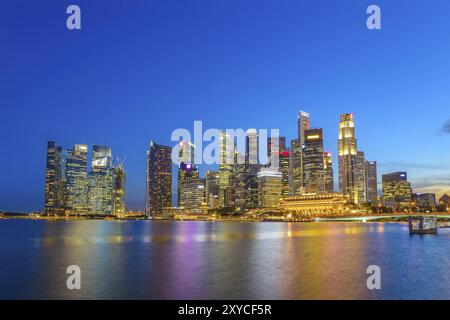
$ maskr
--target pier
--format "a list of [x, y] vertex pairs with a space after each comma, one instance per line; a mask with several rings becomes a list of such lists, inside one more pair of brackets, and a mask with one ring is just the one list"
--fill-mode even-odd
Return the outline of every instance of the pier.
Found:
[[410, 235], [419, 234], [419, 235], [426, 234], [437, 234], [438, 225], [436, 216], [426, 216], [420, 215], [422, 216], [410, 216], [408, 220], [409, 224], [409, 231]]

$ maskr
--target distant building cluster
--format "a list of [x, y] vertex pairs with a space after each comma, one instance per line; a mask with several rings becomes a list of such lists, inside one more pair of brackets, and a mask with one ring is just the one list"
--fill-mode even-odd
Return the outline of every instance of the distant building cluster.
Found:
[[88, 173], [88, 146], [79, 144], [70, 149], [64, 150], [53, 141], [48, 141], [47, 148], [46, 179], [45, 190], [45, 211], [46, 215], [65, 216], [74, 216], [90, 215], [99, 216], [123, 216], [125, 212], [125, 171], [122, 163], [113, 164], [111, 148], [103, 146], [93, 146], [90, 170]]
[[[413, 193], [411, 185], [408, 181], [406, 172], [395, 172], [382, 175], [382, 196], [378, 196], [377, 162], [366, 160], [364, 152], [358, 149], [353, 114], [341, 114], [338, 128], [338, 192], [334, 188], [332, 153], [324, 149], [324, 133], [322, 128], [311, 128], [309, 113], [300, 111], [297, 120], [298, 136], [287, 146], [285, 137], [269, 137], [267, 143], [268, 157], [277, 156], [278, 165], [275, 169], [271, 166], [261, 164], [259, 160], [259, 137], [256, 129], [249, 129], [246, 134], [245, 155], [240, 154], [233, 140], [234, 149], [228, 152], [226, 147], [231, 141], [224, 129], [220, 136], [220, 163], [218, 171], [208, 171], [203, 179], [194, 163], [195, 145], [189, 141], [181, 141], [179, 147], [179, 163], [177, 175], [177, 205], [172, 207], [172, 148], [151, 142], [147, 155], [147, 171], [146, 214], [152, 218], [169, 214], [179, 214], [236, 213], [241, 214], [273, 211], [296, 215], [321, 215], [344, 214], [357, 210], [388, 210], [392, 211], [411, 210], [436, 210], [435, 194]], [[231, 157], [235, 159], [245, 156], [245, 162], [235, 161], [225, 161]]]

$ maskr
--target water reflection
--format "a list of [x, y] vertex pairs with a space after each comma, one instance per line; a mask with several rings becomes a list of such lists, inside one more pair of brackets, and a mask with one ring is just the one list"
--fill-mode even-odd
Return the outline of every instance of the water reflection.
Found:
[[[50, 298], [70, 299], [75, 298], [190, 299], [294, 299], [449, 298], [448, 254], [450, 233], [444, 230], [438, 236], [410, 237], [406, 225], [383, 223], [246, 223], [227, 222], [69, 221], [49, 222], [4, 220], [0, 222], [0, 253], [7, 258], [0, 266], [0, 298]], [[382, 272], [382, 291], [369, 291], [366, 287], [366, 267], [372, 264], [380, 265]], [[73, 264], [80, 266], [82, 273], [82, 291], [66, 290], [66, 267]]]

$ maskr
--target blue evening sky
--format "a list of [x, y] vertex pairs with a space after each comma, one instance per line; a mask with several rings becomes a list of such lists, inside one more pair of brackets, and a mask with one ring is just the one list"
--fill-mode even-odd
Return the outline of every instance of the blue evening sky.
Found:
[[[117, 156], [126, 156], [127, 182], [127, 207], [144, 208], [146, 151], [150, 140], [171, 145], [170, 136], [175, 128], [193, 129], [193, 120], [202, 120], [204, 128], [277, 128], [290, 139], [296, 136], [296, 119], [299, 109], [311, 112], [312, 127], [324, 127], [326, 149], [332, 151], [335, 169], [337, 174], [337, 137], [339, 114], [349, 112], [355, 113], [358, 148], [366, 152], [366, 158], [379, 162], [379, 174], [397, 170], [406, 170], [416, 191], [450, 192], [450, 135], [442, 130], [450, 115], [450, 0], [335, 0], [270, 0], [71, 0], [2, 1], [0, 9], [0, 71], [1, 143], [0, 210], [39, 210], [43, 208], [46, 152], [46, 141], [53, 140], [67, 148], [77, 143], [109, 145]], [[382, 30], [372, 32], [366, 28], [366, 7], [377, 3], [382, 9]], [[80, 5], [82, 13], [82, 31], [69, 31], [66, 27], [66, 7], [71, 4]]]

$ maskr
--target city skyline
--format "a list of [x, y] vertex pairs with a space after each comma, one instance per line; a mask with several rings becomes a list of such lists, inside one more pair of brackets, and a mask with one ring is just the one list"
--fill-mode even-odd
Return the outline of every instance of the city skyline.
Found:
[[[225, 4], [206, 4], [202, 15], [185, 3], [174, 9], [162, 4], [156, 9], [145, 3], [130, 9], [128, 17], [122, 16], [120, 4], [110, 4], [105, 14], [103, 4], [83, 2], [82, 6], [86, 13], [86, 23], [80, 33], [72, 34], [56, 27], [65, 18], [60, 16], [60, 10], [49, 5], [30, 4], [24, 9], [8, 3], [5, 10], [13, 13], [1, 21], [10, 25], [19, 41], [10, 41], [6, 53], [9, 63], [4, 72], [15, 81], [7, 82], [3, 92], [5, 124], [0, 127], [3, 145], [8, 147], [8, 157], [2, 157], [1, 163], [5, 170], [0, 188], [0, 210], [35, 211], [43, 209], [45, 178], [45, 145], [49, 139], [67, 146], [78, 144], [111, 146], [115, 154], [127, 157], [127, 208], [145, 208], [145, 155], [150, 139], [171, 147], [170, 132], [177, 127], [190, 128], [194, 120], [202, 120], [208, 127], [229, 128], [279, 128], [288, 141], [297, 137], [296, 116], [299, 110], [307, 110], [311, 115], [311, 126], [325, 129], [325, 151], [331, 150], [336, 189], [338, 169], [336, 122], [342, 112], [355, 113], [357, 126], [358, 149], [364, 150], [366, 159], [377, 161], [379, 189], [383, 173], [406, 171], [415, 191], [450, 193], [450, 154], [446, 107], [450, 102], [446, 88], [450, 85], [448, 53], [450, 46], [444, 39], [450, 24], [440, 17], [450, 5], [442, 0], [431, 7], [423, 1], [412, 7], [405, 2], [378, 1], [384, 12], [382, 30], [373, 34], [365, 28], [365, 4], [356, 5], [345, 2], [337, 4], [320, 1], [314, 4], [292, 3], [288, 6], [264, 5], [251, 1], [246, 4], [236, 4], [241, 10], [232, 9]], [[18, 28], [13, 16], [24, 16], [23, 27]], [[109, 23], [112, 17], [121, 19], [120, 26]], [[167, 18], [179, 22], [170, 27], [166, 23]], [[155, 11], [150, 20], [142, 13]], [[275, 8], [283, 19], [271, 14]], [[80, 116], [71, 119], [75, 109]], [[203, 177], [207, 168], [199, 168]], [[69, 131], [67, 122], [74, 124]], [[188, 37], [194, 31], [196, 38]]]
[[[338, 188], [333, 184], [332, 152], [324, 151], [324, 134], [322, 128], [310, 128], [310, 113], [299, 111], [297, 120], [298, 136], [290, 142], [295, 149], [298, 141], [303, 141], [300, 149], [301, 161], [296, 161], [297, 153], [286, 147], [286, 136], [266, 136], [266, 132], [260, 137], [257, 129], [242, 130], [216, 129], [216, 148], [218, 172], [208, 170], [202, 178], [197, 166], [212, 166], [198, 162], [196, 150], [206, 147], [202, 144], [196, 146], [192, 141], [197, 141], [195, 137], [172, 141], [174, 146], [165, 146], [152, 141], [147, 152], [146, 187], [146, 206], [144, 211], [147, 217], [167, 217], [171, 214], [202, 214], [250, 213], [257, 209], [294, 210], [299, 213], [312, 204], [310, 214], [322, 214], [330, 211], [315, 206], [325, 197], [340, 197], [348, 203], [339, 209], [349, 211], [352, 204], [362, 210], [369, 205], [373, 208], [386, 208], [397, 211], [414, 209], [433, 210], [438, 206], [436, 193], [417, 192], [408, 180], [406, 171], [382, 173], [381, 194], [378, 189], [377, 162], [366, 160], [364, 151], [358, 151], [356, 135], [355, 115], [347, 113], [340, 115], [338, 143]], [[89, 146], [77, 144], [72, 148], [64, 150], [53, 141], [48, 141], [45, 198], [45, 213], [49, 215], [72, 215], [123, 216], [125, 212], [125, 172], [122, 161], [114, 164], [110, 147], [93, 145], [90, 168], [88, 165]], [[217, 174], [216, 187], [208, 185], [210, 172]], [[261, 152], [266, 153], [269, 158], [267, 163], [261, 159]], [[208, 195], [210, 188], [218, 191]], [[234, 136], [241, 130], [244, 136]], [[300, 179], [300, 187], [293, 182]], [[309, 201], [306, 205], [298, 201]], [[120, 186], [116, 193], [115, 185]], [[216, 198], [210, 203], [209, 198]], [[116, 200], [119, 207], [115, 209]], [[212, 144], [204, 150], [211, 148]]]

